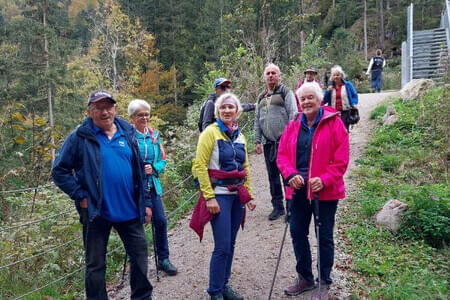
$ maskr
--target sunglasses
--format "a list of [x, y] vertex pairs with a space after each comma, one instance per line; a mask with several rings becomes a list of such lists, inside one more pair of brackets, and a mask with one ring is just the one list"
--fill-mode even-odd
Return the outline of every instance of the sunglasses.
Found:
[[220, 85], [220, 87], [222, 90], [231, 89], [231, 86], [230, 85], [224, 86]]

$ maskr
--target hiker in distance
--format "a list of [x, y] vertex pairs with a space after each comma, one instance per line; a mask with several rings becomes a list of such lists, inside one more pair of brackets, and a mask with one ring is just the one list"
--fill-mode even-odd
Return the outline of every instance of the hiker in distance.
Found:
[[161, 197], [162, 193], [162, 188], [160, 180], [160, 176], [164, 171], [166, 164], [166, 155], [160, 137], [160, 133], [156, 130], [152, 129], [149, 124], [151, 108], [145, 100], [135, 99], [129, 103], [128, 112], [131, 122], [135, 126], [137, 133], [137, 138], [140, 154], [145, 166], [145, 171], [152, 201], [152, 215], [155, 232], [155, 244], [157, 259], [157, 269], [163, 271], [170, 276], [177, 275], [177, 268], [169, 261], [169, 250], [167, 232], [167, 222]]
[[334, 248], [333, 231], [338, 200], [345, 198], [345, 189], [343, 177], [346, 171], [349, 161], [349, 140], [348, 133], [338, 113], [332, 108], [320, 105], [323, 97], [323, 91], [317, 83], [306, 83], [296, 91], [302, 110], [295, 120], [289, 122], [281, 138], [278, 154], [277, 163], [285, 182], [289, 186], [286, 190], [286, 198], [291, 199], [290, 212], [290, 229], [296, 261], [296, 269], [298, 277], [294, 284], [285, 288], [285, 293], [290, 296], [294, 296], [315, 288], [310, 245], [308, 240], [309, 228], [313, 211], [312, 202], [314, 193], [318, 193], [319, 201], [319, 243], [320, 259], [319, 263], [321, 278], [321, 290], [316, 289], [313, 294], [313, 299], [326, 300], [332, 280], [330, 275], [334, 260]]
[[285, 213], [283, 201], [283, 187], [280, 176], [280, 173], [276, 163], [277, 152], [280, 138], [288, 121], [293, 119], [298, 112], [295, 97], [288, 87], [281, 83], [281, 73], [279, 67], [274, 64], [268, 64], [264, 71], [264, 77], [266, 84], [265, 91], [259, 95], [257, 107], [255, 111], [254, 125], [255, 135], [255, 148], [257, 155], [264, 152], [265, 162], [269, 180], [271, 199], [273, 209], [269, 216], [269, 220], [275, 220]]
[[358, 95], [356, 90], [353, 85], [350, 81], [345, 80], [346, 76], [341, 66], [337, 65], [331, 68], [331, 76], [332, 82], [328, 87], [325, 93], [324, 98], [324, 103], [332, 107], [336, 110], [340, 112], [342, 121], [343, 121], [348, 132], [351, 124], [350, 118], [350, 114], [351, 108], [356, 108], [358, 103]]
[[[307, 69], [306, 69], [304, 73], [305, 77], [301, 80], [299, 81], [297, 85], [296, 90], [300, 88], [305, 82], [316, 82], [322, 88], [321, 82], [316, 79], [318, 73], [314, 66], [312, 66]], [[300, 105], [296, 95], [295, 95], [298, 111], [301, 111]]]
[[304, 73], [305, 77], [301, 80], [298, 83], [296, 90], [300, 88], [304, 83], [309, 82], [315, 82], [322, 88], [321, 82], [316, 79], [316, 78], [318, 74], [317, 70], [312, 66], [307, 69], [306, 69]]
[[382, 56], [382, 52], [381, 48], [376, 50], [376, 54], [375, 56], [371, 58], [366, 74], [371, 76], [371, 86], [372, 92], [381, 92], [382, 76], [383, 68], [385, 67], [386, 63], [385, 59]]
[[147, 224], [151, 221], [152, 205], [148, 191], [144, 168], [137, 143], [135, 128], [127, 122], [116, 117], [117, 108], [115, 99], [106, 91], [95, 91], [88, 98], [87, 117], [81, 125], [71, 133], [62, 146], [52, 168], [52, 175], [54, 183], [74, 200], [83, 228], [83, 240], [85, 251], [85, 287], [87, 299], [103, 300], [108, 298], [105, 279], [107, 245], [112, 226], [116, 229], [130, 258], [130, 274], [131, 298], [147, 300], [152, 298], [152, 286], [147, 277], [148, 261], [148, 248], [143, 223]]
[[[245, 214], [245, 204], [250, 210], [254, 210], [256, 206], [251, 191], [247, 144], [245, 137], [240, 131], [237, 121], [243, 110], [238, 99], [234, 94], [224, 93], [216, 100], [215, 109], [216, 122], [205, 129], [200, 135], [198, 142], [193, 168], [194, 177], [198, 177], [201, 195], [193, 214], [190, 225], [198, 233], [201, 239], [203, 232], [203, 226], [210, 220], [212, 228], [214, 241], [214, 250], [211, 257], [209, 273], [209, 286], [207, 291], [211, 299], [220, 300], [224, 299], [233, 300], [244, 299], [238, 292], [232, 289], [228, 282], [230, 277], [236, 238], [239, 227], [244, 222]], [[206, 207], [208, 219], [200, 219], [205, 213]], [[203, 210], [203, 214], [197, 214], [198, 209]]]
[[[225, 93], [231, 93], [231, 81], [225, 78], [216, 78], [213, 85], [215, 92], [208, 95], [207, 100], [203, 104], [200, 113], [198, 124], [199, 131], [201, 132], [208, 126], [216, 121], [215, 112], [215, 102], [219, 96]], [[244, 112], [249, 112], [255, 110], [255, 104], [248, 103], [246, 104], [241, 104]]]

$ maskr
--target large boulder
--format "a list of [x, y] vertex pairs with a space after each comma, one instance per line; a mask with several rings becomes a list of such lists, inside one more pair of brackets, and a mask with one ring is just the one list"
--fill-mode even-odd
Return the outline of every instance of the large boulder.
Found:
[[405, 211], [409, 209], [408, 205], [398, 200], [393, 199], [388, 201], [383, 207], [380, 212], [376, 215], [376, 223], [386, 227], [393, 232], [397, 232], [400, 227], [403, 215]]
[[413, 79], [402, 88], [400, 92], [403, 101], [411, 100], [420, 98], [426, 91], [435, 85], [432, 79]]
[[391, 125], [397, 122], [398, 120], [398, 116], [397, 116], [395, 108], [392, 106], [388, 106], [386, 110], [386, 114], [383, 116], [382, 120], [382, 124], [385, 125]]

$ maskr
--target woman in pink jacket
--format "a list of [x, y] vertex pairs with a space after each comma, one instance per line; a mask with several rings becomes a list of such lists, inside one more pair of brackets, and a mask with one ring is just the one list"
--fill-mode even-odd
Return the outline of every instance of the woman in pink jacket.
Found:
[[296, 260], [296, 270], [298, 274], [298, 280], [284, 290], [287, 295], [293, 296], [315, 288], [310, 247], [308, 240], [309, 227], [313, 211], [311, 201], [317, 192], [319, 199], [320, 243], [320, 250], [321, 290], [315, 289], [312, 299], [327, 299], [329, 287], [332, 282], [330, 275], [334, 260], [334, 251], [333, 230], [338, 200], [345, 198], [345, 189], [343, 177], [349, 162], [349, 140], [347, 131], [337, 111], [332, 108], [320, 106], [323, 96], [322, 89], [315, 83], [304, 83], [296, 92], [302, 111], [298, 117], [288, 123], [281, 138], [278, 153], [277, 163], [286, 185], [286, 198], [292, 201], [289, 206], [291, 211], [290, 228]]

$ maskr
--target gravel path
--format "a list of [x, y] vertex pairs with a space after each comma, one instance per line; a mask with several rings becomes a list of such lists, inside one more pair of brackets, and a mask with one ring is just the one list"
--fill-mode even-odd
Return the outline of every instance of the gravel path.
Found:
[[[244, 230], [238, 233], [230, 284], [247, 299], [267, 299], [285, 225], [283, 217], [274, 222], [268, 221], [267, 216], [271, 211], [270, 196], [263, 155], [250, 155], [252, 185], [257, 204], [257, 208], [252, 212], [247, 212], [246, 224]], [[154, 287], [153, 299], [161, 300], [178, 299], [209, 299], [206, 290], [208, 283], [209, 260], [213, 249], [213, 239], [210, 225], [205, 226], [204, 240], [200, 243], [197, 236], [189, 227], [189, 216], [179, 222], [169, 234], [170, 257], [172, 262], [179, 268], [179, 274], [173, 277], [161, 276], [160, 282], [156, 282], [153, 259], [149, 259], [149, 275]], [[351, 129], [350, 139], [351, 161], [346, 177], [347, 188], [351, 190], [351, 182], [347, 179], [350, 172], [355, 166], [355, 159], [361, 155], [367, 142], [370, 131], [374, 125], [369, 119], [370, 112], [382, 101], [393, 93], [382, 93], [378, 94], [360, 94], [359, 110], [361, 119], [358, 125]], [[344, 299], [349, 297], [351, 291], [346, 279], [352, 275], [347, 272], [352, 259], [350, 255], [342, 253], [339, 244], [342, 240], [340, 233], [343, 229], [339, 226], [339, 215], [346, 212], [346, 203], [341, 201], [337, 214], [335, 266], [332, 273], [334, 281], [331, 291], [331, 299]], [[272, 299], [293, 299], [284, 295], [283, 291], [286, 286], [295, 280], [295, 259], [288, 230], [285, 244], [273, 292]], [[129, 285], [110, 293], [110, 299], [129, 299]], [[311, 221], [310, 234], [310, 245], [316, 245], [313, 226]], [[310, 299], [311, 292], [307, 292], [294, 299]], [[316, 247], [312, 246], [313, 264], [316, 256]]]

